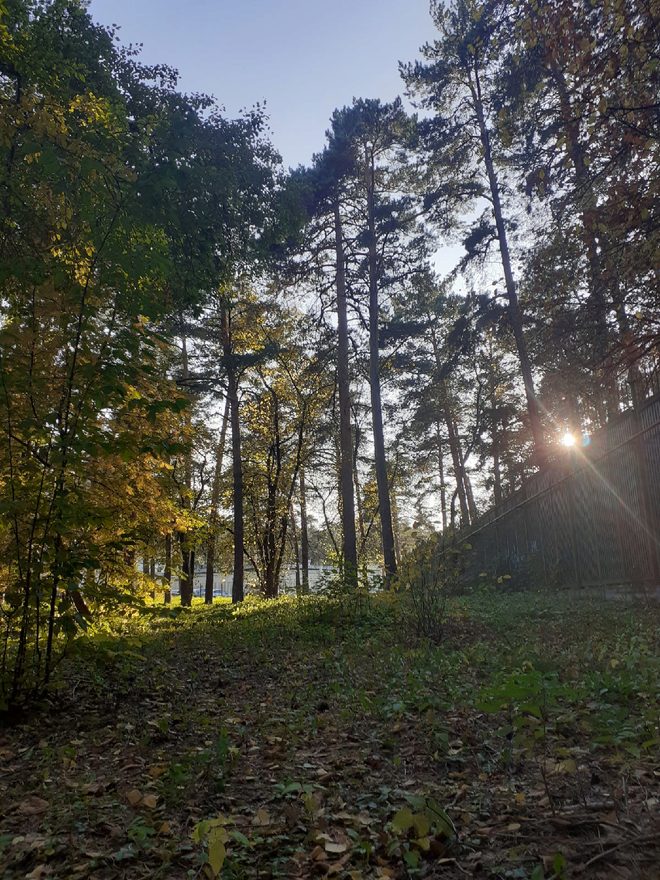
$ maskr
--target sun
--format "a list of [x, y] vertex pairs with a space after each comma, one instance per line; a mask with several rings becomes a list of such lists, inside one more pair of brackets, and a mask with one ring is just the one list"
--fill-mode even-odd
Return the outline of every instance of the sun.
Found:
[[560, 442], [564, 446], [568, 448], [572, 447], [576, 445], [576, 439], [574, 435], [570, 432], [566, 432], [562, 437]]

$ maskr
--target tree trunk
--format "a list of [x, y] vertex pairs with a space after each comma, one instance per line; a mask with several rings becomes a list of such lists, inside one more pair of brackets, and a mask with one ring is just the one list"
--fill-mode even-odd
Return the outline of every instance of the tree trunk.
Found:
[[436, 431], [438, 462], [438, 470], [440, 493], [441, 512], [442, 524], [442, 530], [445, 531], [448, 525], [447, 516], [447, 505], [443, 446], [441, 434], [440, 422], [437, 419], [435, 423]]
[[463, 474], [463, 457], [460, 448], [460, 441], [454, 427], [454, 419], [444, 381], [442, 383], [443, 412], [448, 435], [448, 439], [456, 483], [456, 490], [461, 513], [461, 524], [467, 526], [470, 522], [470, 518]]
[[392, 521], [393, 527], [393, 533], [395, 554], [397, 559], [401, 560], [400, 531], [399, 513], [396, 492], [393, 492], [391, 496]]
[[470, 478], [465, 465], [466, 457], [463, 452], [460, 442], [460, 438], [458, 432], [458, 427], [454, 419], [454, 432], [459, 441], [457, 447], [461, 464], [461, 476], [464, 486], [465, 495], [469, 513], [470, 522], [474, 522], [477, 517], [477, 511]]
[[168, 533], [165, 537], [165, 553], [164, 572], [163, 579], [165, 584], [164, 597], [164, 604], [171, 604], [171, 582], [172, 560], [172, 536]]
[[496, 506], [499, 506], [502, 500], [502, 487], [501, 476], [500, 453], [499, 435], [496, 426], [493, 424], [492, 435], [492, 448], [493, 470], [494, 484], [493, 488], [494, 492], [494, 502]]
[[241, 439], [238, 392], [239, 388], [238, 372], [232, 343], [231, 324], [228, 306], [223, 304], [221, 313], [223, 351], [228, 387], [228, 397], [230, 408], [230, 417], [232, 449], [233, 507], [233, 530], [234, 558], [232, 592], [232, 603], [242, 602], [244, 598], [244, 525], [243, 502], [243, 477], [241, 451]]
[[[454, 428], [455, 423], [445, 379], [440, 379], [438, 383], [438, 395], [443, 417], [447, 431], [448, 442], [456, 481], [456, 492], [461, 512], [461, 523], [466, 526], [470, 521], [469, 511], [465, 487], [463, 457], [460, 447], [460, 440]], [[435, 329], [431, 324], [430, 329], [432, 346], [437, 369], [440, 374], [443, 365]], [[452, 499], [451, 516], [451, 526], [454, 527], [455, 517], [454, 508]]]
[[502, 211], [499, 182], [495, 171], [489, 134], [485, 118], [479, 74], [476, 64], [473, 71], [474, 85], [472, 91], [474, 107], [478, 121], [496, 228], [509, 306], [508, 313], [517, 349], [520, 368], [525, 390], [529, 422], [534, 444], [536, 462], [540, 467], [545, 461], [545, 448], [540, 410], [534, 386], [531, 363], [523, 328], [522, 316], [515, 282], [513, 276], [507, 234]]
[[334, 205], [335, 235], [337, 313], [338, 317], [338, 356], [337, 371], [340, 411], [340, 480], [343, 566], [346, 582], [353, 587], [357, 587], [357, 555], [352, 468], [352, 454], [349, 355], [349, 347], [343, 231], [338, 199]]
[[367, 535], [365, 526], [363, 498], [360, 485], [357, 465], [361, 435], [357, 415], [354, 419], [355, 427], [355, 439], [352, 463], [354, 488], [356, 505], [358, 532], [360, 540], [358, 557], [360, 560], [360, 565], [361, 575], [364, 583], [368, 582], [368, 569], [366, 553]]
[[216, 462], [213, 480], [211, 498], [211, 507], [209, 527], [209, 538], [207, 543], [206, 558], [205, 603], [212, 604], [213, 600], [216, 536], [218, 521], [218, 509], [223, 461], [230, 407], [229, 397], [226, 398], [220, 437], [216, 452]]
[[385, 449], [380, 378], [379, 341], [379, 315], [378, 264], [375, 219], [375, 174], [373, 153], [370, 158], [367, 192], [367, 214], [369, 237], [369, 368], [375, 466], [381, 526], [381, 534], [385, 573], [385, 587], [389, 587], [392, 578], [397, 570], [389, 484]]
[[302, 591], [304, 595], [309, 594], [309, 535], [308, 530], [307, 507], [305, 475], [305, 469], [301, 465], [299, 477], [300, 499], [300, 533], [301, 555], [302, 577]]
[[564, 133], [573, 166], [576, 193], [581, 193], [580, 216], [583, 242], [585, 247], [589, 272], [589, 292], [588, 303], [594, 326], [591, 335], [593, 342], [594, 367], [600, 370], [606, 397], [606, 408], [609, 418], [618, 412], [618, 392], [607, 365], [610, 352], [610, 331], [607, 321], [608, 308], [605, 281], [597, 242], [596, 223], [597, 198], [587, 171], [584, 149], [580, 141], [578, 125], [574, 117], [565, 76], [560, 66], [552, 61], [551, 70], [558, 92]]
[[179, 579], [180, 600], [182, 607], [190, 607], [192, 603], [193, 591], [193, 581], [194, 571], [191, 563], [194, 558], [194, 554], [187, 543], [187, 535], [183, 532], [177, 532], [182, 560], [181, 569], [182, 574]]
[[298, 531], [293, 504], [290, 504], [289, 515], [291, 526], [291, 542], [293, 546], [295, 565], [295, 583], [296, 595], [299, 596], [302, 594], [301, 583], [300, 547]]
[[[180, 590], [180, 601], [182, 606], [187, 607], [191, 606], [193, 594], [193, 579], [194, 573], [191, 569], [191, 548], [188, 543], [186, 532], [179, 532], [178, 537], [182, 559], [182, 569], [183, 577], [179, 578]], [[185, 510], [190, 510], [191, 506], [190, 496], [192, 484], [192, 463], [189, 449], [184, 455], [184, 490], [182, 494], [182, 505]], [[182, 338], [182, 379], [187, 380], [189, 376], [189, 367], [187, 347], [187, 340], [184, 334]], [[188, 428], [190, 426], [190, 415], [186, 409], [185, 416]]]

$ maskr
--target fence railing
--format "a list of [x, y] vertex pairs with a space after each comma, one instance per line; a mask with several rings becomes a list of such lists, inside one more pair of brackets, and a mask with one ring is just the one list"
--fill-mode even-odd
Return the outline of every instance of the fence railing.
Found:
[[514, 584], [555, 586], [660, 585], [660, 395], [646, 401], [638, 410], [623, 413], [594, 435], [586, 447], [568, 449], [563, 461], [552, 464], [531, 478], [516, 492], [461, 533], [460, 540], [472, 546], [467, 562], [466, 577], [471, 581], [492, 576], [509, 576]]

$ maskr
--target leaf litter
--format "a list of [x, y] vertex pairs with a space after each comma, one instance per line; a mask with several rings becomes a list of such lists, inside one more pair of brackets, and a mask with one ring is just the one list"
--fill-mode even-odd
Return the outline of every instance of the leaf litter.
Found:
[[[653, 661], [644, 646], [657, 637], [657, 611], [627, 610], [627, 631], [618, 612], [603, 611], [598, 631], [589, 635], [591, 666], [586, 668], [583, 631], [594, 609], [572, 607], [570, 627], [532, 598], [457, 604], [456, 621], [440, 647], [413, 640], [402, 630], [395, 605], [387, 600], [352, 615], [316, 601], [297, 611], [294, 603], [255, 604], [259, 613], [238, 615], [223, 606], [134, 622], [140, 655], [105, 657], [92, 642], [69, 661], [59, 689], [33, 716], [2, 732], [0, 865], [3, 877], [115, 880], [122, 878], [263, 877], [412, 878], [416, 877], [553, 878], [653, 878], [659, 875], [658, 808], [660, 769], [647, 711], [655, 699], [644, 665]], [[639, 735], [627, 734], [626, 717]]]

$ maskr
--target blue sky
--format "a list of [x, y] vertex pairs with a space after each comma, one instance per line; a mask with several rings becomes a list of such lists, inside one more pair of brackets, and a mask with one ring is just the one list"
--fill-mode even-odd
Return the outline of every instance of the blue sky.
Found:
[[353, 97], [378, 97], [388, 101], [403, 91], [398, 72], [398, 60], [415, 60], [420, 44], [433, 38], [434, 30], [428, 10], [429, 0], [91, 0], [90, 13], [103, 24], [119, 24], [122, 43], [143, 43], [143, 60], [170, 64], [180, 70], [182, 90], [212, 93], [230, 116], [265, 99], [271, 120], [272, 138], [286, 165], [308, 164], [313, 153], [321, 149], [330, 115], [335, 108], [350, 103]]

